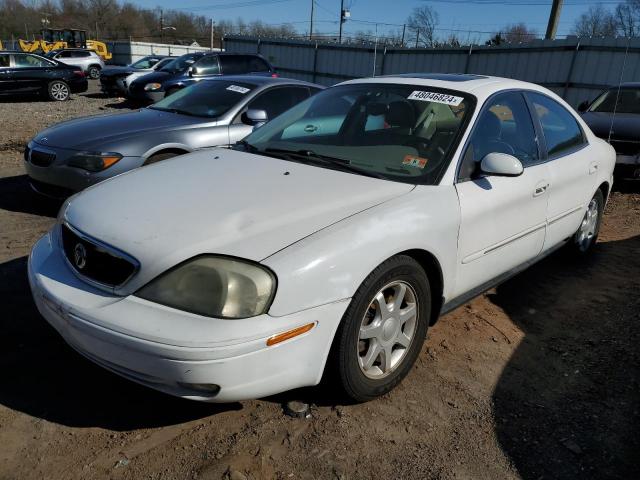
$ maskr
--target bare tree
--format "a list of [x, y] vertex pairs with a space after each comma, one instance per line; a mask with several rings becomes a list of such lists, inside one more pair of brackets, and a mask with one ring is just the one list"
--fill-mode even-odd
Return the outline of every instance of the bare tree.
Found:
[[525, 23], [521, 22], [521, 23], [509, 25], [502, 29], [502, 34], [503, 40], [509, 43], [527, 43], [532, 41], [539, 37], [537, 31], [528, 28]]
[[626, 0], [626, 1], [617, 5], [615, 14], [618, 30], [620, 34], [626, 37], [635, 37], [640, 35], [640, 0]]
[[610, 36], [615, 36], [617, 29], [617, 24], [615, 16], [609, 10], [605, 9], [601, 4], [589, 8], [587, 12], [582, 14], [576, 21], [573, 28], [573, 33], [579, 37]]
[[436, 28], [439, 23], [439, 15], [431, 6], [415, 7], [407, 20], [407, 26], [417, 44], [423, 46], [430, 47], [434, 46]]

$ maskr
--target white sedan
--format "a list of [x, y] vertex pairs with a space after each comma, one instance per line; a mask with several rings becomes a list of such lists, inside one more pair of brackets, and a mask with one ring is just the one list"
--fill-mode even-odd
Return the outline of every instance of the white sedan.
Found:
[[417, 74], [348, 81], [321, 92], [256, 130], [232, 150], [218, 149], [190, 154], [120, 175], [71, 198], [62, 207], [56, 226], [34, 245], [29, 261], [29, 277], [34, 299], [41, 313], [76, 351], [115, 373], [170, 394], [203, 401], [225, 402], [258, 397], [318, 383], [326, 373], [352, 399], [363, 402], [388, 392], [406, 376], [419, 353], [428, 328], [441, 315], [518, 272], [563, 245], [580, 255], [590, 252], [596, 241], [604, 206], [612, 185], [615, 151], [596, 136], [561, 98], [540, 86], [512, 80], [472, 75], [425, 75]]

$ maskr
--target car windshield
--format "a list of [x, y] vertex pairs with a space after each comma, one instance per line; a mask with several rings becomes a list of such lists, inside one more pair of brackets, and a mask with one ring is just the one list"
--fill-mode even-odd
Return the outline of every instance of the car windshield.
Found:
[[614, 113], [625, 113], [640, 114], [640, 89], [632, 88], [621, 88], [618, 94], [618, 89], [616, 88], [605, 92], [593, 102], [588, 111], [593, 112], [599, 112]]
[[435, 184], [446, 167], [467, 124], [475, 104], [474, 98], [465, 93], [421, 85], [387, 84], [362, 84], [336, 86], [322, 91], [256, 130], [237, 146], [249, 151], [328, 168], [342, 169], [354, 173], [408, 183]]
[[187, 115], [209, 118], [217, 118], [224, 114], [239, 102], [243, 100], [248, 93], [255, 89], [256, 85], [245, 82], [239, 82], [219, 80], [212, 80], [208, 81], [202, 81], [181, 90], [163, 99], [148, 108]]
[[161, 60], [161, 58], [153, 56], [146, 56], [148, 57], [144, 57], [136, 62], [131, 64], [131, 67], [138, 69], [147, 69], [151, 68]]
[[169, 63], [160, 69], [160, 71], [171, 73], [175, 73], [180, 72], [185, 70], [194, 63], [199, 55], [195, 54], [188, 54], [179, 57]]
[[49, 58], [53, 58], [54, 56], [60, 52], [60, 50], [53, 50], [51, 51], [50, 51], [43, 56], [45, 56]]

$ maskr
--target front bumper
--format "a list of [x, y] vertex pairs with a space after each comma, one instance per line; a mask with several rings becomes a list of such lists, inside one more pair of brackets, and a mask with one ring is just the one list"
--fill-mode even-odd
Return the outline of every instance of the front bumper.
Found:
[[615, 173], [617, 177], [625, 179], [640, 179], [640, 155], [624, 155], [618, 154], [616, 158]]
[[140, 88], [134, 88], [137, 86], [130, 85], [127, 91], [127, 95], [130, 99], [141, 102], [148, 103], [154, 103], [161, 100], [165, 97], [165, 90], [150, 91], [146, 91]]
[[[135, 296], [119, 297], [108, 294], [81, 281], [70, 269], [57, 244], [57, 226], [53, 231], [40, 239], [33, 248], [29, 259], [28, 274], [33, 296], [38, 309], [45, 318], [73, 348], [94, 362], [130, 380], [179, 397], [212, 402], [228, 402], [261, 397], [300, 387], [319, 384], [334, 334], [348, 304], [348, 299], [280, 317], [266, 315], [242, 320], [227, 320], [207, 318], [183, 312], [143, 300]], [[308, 323], [316, 323], [315, 327], [307, 333], [271, 347], [266, 347], [266, 340], [271, 336]], [[199, 384], [215, 385], [220, 388], [212, 393], [204, 393], [194, 386]]]

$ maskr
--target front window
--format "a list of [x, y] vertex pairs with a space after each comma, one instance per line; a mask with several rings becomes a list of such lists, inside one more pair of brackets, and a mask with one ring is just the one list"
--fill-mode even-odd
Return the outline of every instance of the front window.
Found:
[[194, 64], [200, 55], [194, 54], [188, 54], [177, 58], [162, 68], [161, 71], [171, 73], [175, 73], [180, 72], [186, 70], [190, 66]]
[[212, 81], [202, 81], [179, 91], [170, 96], [163, 99], [148, 108], [193, 116], [209, 118], [216, 118], [223, 115], [239, 102], [243, 100], [247, 94], [257, 87], [253, 84], [242, 82], [210, 80]]
[[602, 94], [593, 102], [587, 111], [594, 112], [613, 113], [614, 109], [618, 113], [623, 113], [640, 114], [640, 89], [622, 88], [619, 90], [616, 88], [607, 91]]
[[467, 124], [476, 101], [466, 93], [421, 85], [383, 84], [362, 84], [339, 85], [323, 91], [289, 110], [249, 135], [242, 144], [250, 151], [294, 161], [407, 183], [436, 184], [445, 170]]

